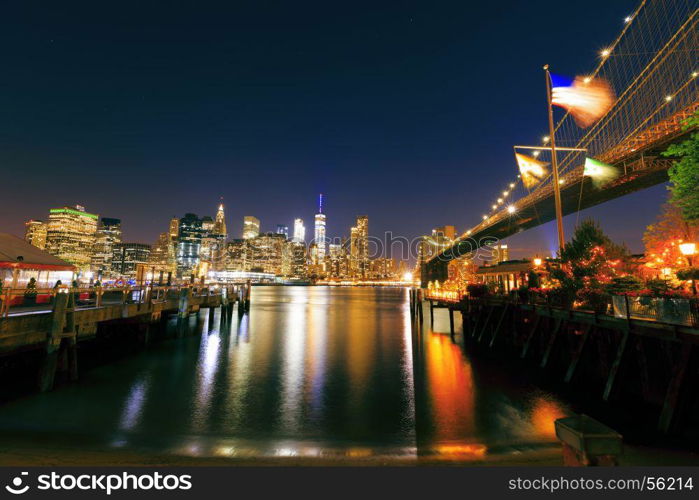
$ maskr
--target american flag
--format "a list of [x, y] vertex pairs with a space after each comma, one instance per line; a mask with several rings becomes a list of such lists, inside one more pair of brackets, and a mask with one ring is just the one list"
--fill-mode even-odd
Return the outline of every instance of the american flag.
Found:
[[573, 80], [551, 74], [552, 94], [552, 104], [559, 106], [570, 112], [579, 126], [585, 128], [590, 126], [607, 113], [613, 104], [615, 97], [613, 91], [608, 83], [600, 78], [577, 77]]

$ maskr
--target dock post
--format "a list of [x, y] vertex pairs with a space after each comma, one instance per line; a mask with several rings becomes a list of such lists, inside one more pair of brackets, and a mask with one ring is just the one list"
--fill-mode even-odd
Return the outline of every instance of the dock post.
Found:
[[418, 313], [419, 321], [420, 325], [423, 325], [424, 318], [423, 316], [424, 312], [423, 311], [423, 304], [422, 289], [421, 289], [417, 291], [417, 301]]
[[502, 314], [495, 329], [493, 333], [489, 344], [489, 348], [493, 348], [500, 331], [504, 323], [504, 321], [508, 313], [510, 305], [509, 303], [505, 303]]
[[557, 337], [564, 323], [564, 319], [557, 318], [556, 321], [555, 326], [549, 338], [544, 354], [540, 363], [540, 368], [546, 368], [547, 364], [554, 347]]
[[231, 302], [231, 298], [226, 298], [224, 302], [223, 300], [220, 306], [220, 319], [219, 323], [221, 327], [226, 323], [227, 317], [227, 308], [230, 307]]
[[613, 396], [618, 375], [626, 353], [630, 335], [630, 330], [626, 329], [623, 332], [619, 345], [616, 356], [610, 369], [610, 371], [603, 395], [604, 401], [609, 401]]
[[186, 287], [188, 288], [183, 288], [180, 292], [178, 308], [178, 317], [177, 321], [178, 325], [178, 336], [182, 336], [186, 324], [188, 319], [190, 308], [190, 302], [192, 295], [192, 291], [191, 287]]
[[[430, 327], [433, 328], [434, 326], [434, 308], [433, 301], [431, 300], [429, 300], [430, 308]], [[453, 322], [453, 318], [449, 318], [451, 319], [449, 320]]]
[[572, 381], [579, 362], [582, 356], [588, 337], [595, 331], [595, 327], [590, 325], [586, 325], [583, 330], [577, 346], [574, 352], [563, 382], [569, 383]]
[[214, 308], [210, 306], [208, 309], [208, 328], [210, 331], [213, 327], [214, 325], [214, 313], [215, 309]]
[[671, 430], [677, 408], [678, 408], [683, 382], [685, 378], [691, 355], [692, 345], [688, 341], [682, 344], [679, 361], [674, 368], [672, 377], [668, 386], [666, 395], [658, 424], [658, 428], [662, 433], [667, 433]]
[[452, 307], [447, 308], [449, 312], [450, 328], [450, 336], [453, 341], [455, 335], [454, 320], [454, 312]]
[[246, 283], [245, 294], [245, 310], [247, 313], [250, 309], [251, 299], [251, 282], [250, 280]]
[[72, 381], [78, 381], [78, 369], [77, 346], [77, 340], [76, 336], [70, 337], [72, 338], [65, 339], [66, 343], [67, 354], [68, 360], [68, 367], [69, 379]]
[[38, 375], [38, 387], [41, 392], [46, 392], [53, 388], [57, 366], [61, 339], [65, 325], [69, 294], [63, 293], [57, 293], [55, 297], [50, 330], [48, 336], [43, 357]]

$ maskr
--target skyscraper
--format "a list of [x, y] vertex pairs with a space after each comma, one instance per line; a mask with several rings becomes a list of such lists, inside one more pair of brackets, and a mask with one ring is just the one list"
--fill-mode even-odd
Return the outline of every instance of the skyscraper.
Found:
[[177, 242], [179, 235], [179, 229], [180, 219], [176, 217], [173, 217], [170, 222], [169, 229], [169, 236], [172, 242]]
[[25, 240], [32, 245], [43, 250], [46, 246], [47, 228], [47, 224], [40, 220], [29, 219], [25, 224]]
[[262, 234], [253, 240], [249, 240], [251, 252], [251, 260], [250, 269], [254, 271], [259, 271], [278, 275], [282, 275], [284, 245], [287, 243], [283, 235], [271, 232]]
[[213, 232], [218, 235], [222, 235], [224, 240], [227, 235], [227, 232], [225, 220], [224, 207], [223, 203], [220, 203], [216, 214]]
[[343, 259], [343, 249], [341, 244], [334, 244], [330, 243], [328, 247], [328, 255], [329, 259], [327, 271], [329, 277], [334, 278], [338, 278], [343, 277], [343, 271], [342, 267]]
[[151, 250], [150, 245], [138, 243], [118, 243], [113, 246], [112, 267], [112, 273], [116, 276], [128, 278], [132, 278], [136, 277], [137, 268], [140, 265], [146, 266], [149, 261]]
[[301, 218], [296, 218], [294, 221], [294, 234], [293, 241], [297, 243], [305, 243], [305, 227]]
[[168, 232], [161, 233], [157, 241], [153, 246], [149, 257], [148, 266], [156, 273], [153, 277], [154, 281], [160, 281], [160, 273], [166, 279], [170, 276], [176, 273], [176, 263], [175, 248], [172, 243], [170, 235]]
[[244, 216], [243, 235], [243, 239], [249, 239], [256, 238], [260, 233], [260, 220], [253, 216]]
[[115, 244], [121, 243], [121, 219], [107, 218], [102, 217], [100, 221], [95, 237], [95, 242], [91, 258], [91, 270], [98, 278], [102, 279], [110, 277], [112, 269], [113, 248]]
[[179, 220], [177, 252], [177, 268], [178, 276], [185, 277], [194, 273], [196, 267], [199, 263], [201, 250], [201, 241], [205, 233], [203, 227], [202, 221], [196, 214], [188, 213]]
[[202, 235], [200, 252], [199, 256], [201, 261], [212, 263], [213, 259], [213, 254], [217, 245], [217, 239], [213, 236], [214, 224], [214, 220], [209, 216], [204, 216], [201, 218], [203, 234]]
[[446, 226], [441, 226], [433, 229], [432, 232], [433, 237], [437, 237], [442, 239], [450, 244], [454, 241], [456, 237], [456, 233], [455, 226], [451, 225], [444, 225]]
[[357, 216], [355, 226], [351, 228], [350, 249], [350, 266], [352, 276], [356, 278], [366, 278], [369, 264], [368, 247], [368, 216]]
[[223, 270], [225, 266], [225, 258], [226, 248], [227, 230], [225, 221], [224, 204], [220, 203], [216, 214], [213, 229], [209, 237], [213, 239], [211, 254], [213, 269], [217, 271]]
[[326, 253], [326, 215], [322, 211], [323, 194], [319, 194], [319, 203], [318, 212], [315, 216], [315, 222], [314, 241], [316, 245], [316, 257], [315, 264], [323, 265]]
[[307, 258], [305, 244], [302, 242], [293, 242], [289, 243], [291, 250], [291, 278], [302, 279], [307, 278]]
[[280, 224], [277, 224], [276, 231], [277, 234], [282, 234], [284, 235], [287, 240], [289, 236], [289, 230], [288, 226]]
[[74, 265], [82, 272], [89, 270], [91, 258], [99, 216], [95, 214], [87, 213], [83, 206], [77, 205], [73, 207], [65, 207], [50, 209], [47, 227], [46, 251]]

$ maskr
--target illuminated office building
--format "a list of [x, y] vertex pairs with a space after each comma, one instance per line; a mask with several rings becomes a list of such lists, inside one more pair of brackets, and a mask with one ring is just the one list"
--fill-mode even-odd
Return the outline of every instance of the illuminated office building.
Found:
[[432, 253], [434, 254], [439, 253], [448, 247], [452, 245], [456, 237], [455, 227], [451, 225], [447, 225], [438, 227], [432, 230], [432, 235], [431, 242], [433, 246]]
[[220, 203], [216, 214], [212, 232], [208, 235], [213, 241], [211, 256], [213, 270], [218, 271], [224, 270], [225, 266], [226, 248], [227, 231], [225, 219], [224, 207], [223, 203]]
[[343, 262], [345, 253], [341, 244], [335, 244], [331, 243], [328, 247], [328, 256], [326, 260], [327, 264], [326, 269], [327, 275], [331, 278], [340, 278], [344, 277], [343, 268]]
[[276, 233], [279, 234], [283, 234], [287, 240], [289, 237], [289, 227], [285, 225], [279, 224], [278, 224], [276, 228]]
[[504, 262], [509, 260], [509, 252], [508, 245], [504, 244], [498, 244], [493, 247], [494, 253], [494, 259], [495, 263], [499, 263]]
[[448, 242], [453, 242], [456, 237], [456, 233], [455, 226], [451, 225], [441, 226], [436, 228], [432, 230], [433, 237], [437, 237], [442, 239]]
[[369, 262], [368, 247], [368, 216], [357, 216], [355, 226], [351, 228], [350, 241], [350, 272], [353, 278], [367, 278]]
[[138, 243], [116, 243], [113, 247], [113, 251], [111, 269], [112, 274], [116, 277], [131, 279], [135, 278], [139, 266], [147, 266], [150, 257], [151, 249], [150, 245]]
[[233, 239], [226, 244], [226, 249], [224, 267], [225, 271], [250, 271], [250, 268], [248, 255], [251, 253], [249, 247], [249, 241], [242, 239]]
[[169, 232], [160, 233], [158, 240], [153, 246], [149, 256], [148, 267], [149, 271], [155, 272], [154, 280], [160, 282], [164, 281], [159, 277], [162, 273], [162, 277], [166, 279], [175, 275], [177, 266], [175, 248], [172, 242]]
[[214, 220], [209, 216], [201, 217], [203, 234], [202, 235], [200, 252], [199, 256], [201, 261], [211, 263], [213, 260], [213, 254], [217, 245], [217, 239], [213, 236]]
[[180, 219], [176, 217], [174, 217], [170, 220], [169, 231], [169, 236], [171, 240], [171, 241], [176, 242], [178, 239], [179, 235], [179, 231]]
[[83, 206], [77, 205], [73, 207], [65, 207], [50, 209], [47, 226], [46, 249], [49, 253], [74, 265], [82, 272], [89, 271], [91, 258], [99, 216], [95, 214], [87, 213]]
[[101, 279], [110, 278], [112, 269], [113, 248], [115, 244], [121, 243], [122, 239], [121, 220], [113, 218], [103, 218], [100, 219], [99, 226], [96, 232], [94, 245], [91, 260], [91, 269], [97, 279]]
[[265, 233], [252, 240], [248, 240], [252, 254], [251, 257], [250, 270], [254, 272], [261, 272], [282, 276], [284, 246], [286, 242], [286, 238], [282, 234], [272, 233]]
[[253, 216], [244, 216], [243, 235], [243, 239], [249, 239], [256, 238], [260, 233], [260, 220]]
[[305, 243], [305, 227], [301, 218], [296, 218], [294, 221], [294, 232], [293, 241], [296, 243]]
[[46, 248], [47, 228], [47, 224], [40, 220], [29, 219], [25, 224], [25, 241], [42, 250]]
[[290, 277], [297, 279], [305, 279], [308, 274], [307, 257], [305, 244], [302, 242], [291, 242], [291, 270]]
[[215, 234], [223, 236], [223, 240], [227, 236], [227, 232], [225, 218], [224, 207], [223, 203], [220, 203], [215, 217], [215, 221], [213, 231]]
[[380, 280], [394, 279], [396, 274], [395, 269], [395, 263], [392, 258], [380, 257], [370, 261], [370, 278], [373, 279], [382, 279]]
[[325, 263], [326, 249], [326, 215], [322, 211], [323, 194], [319, 194], [319, 203], [318, 212], [315, 216], [314, 241], [316, 248], [315, 254], [313, 262], [317, 265], [321, 266]]
[[200, 261], [202, 239], [205, 234], [203, 227], [202, 221], [196, 214], [188, 213], [179, 220], [177, 249], [176, 256], [178, 277], [187, 277], [193, 275]]

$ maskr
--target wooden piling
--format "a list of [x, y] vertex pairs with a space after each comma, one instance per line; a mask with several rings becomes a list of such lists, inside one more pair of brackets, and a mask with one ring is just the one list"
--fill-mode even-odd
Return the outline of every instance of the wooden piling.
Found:
[[423, 308], [423, 303], [422, 290], [420, 289], [421, 290], [417, 290], [417, 298], [418, 316], [419, 322], [422, 327], [424, 319], [423, 316], [424, 313]]
[[585, 325], [577, 346], [573, 353], [569, 366], [564, 379], [564, 382], [569, 383], [573, 380], [576, 370], [583, 353], [585, 346], [590, 335], [592, 335], [595, 330], [591, 325]]
[[559, 318], [556, 318], [554, 327], [550, 335], [544, 354], [540, 363], [540, 368], [545, 368], [547, 365], [549, 360], [559, 333], [564, 324], [563, 320]]
[[51, 390], [53, 387], [56, 373], [61, 342], [66, 320], [66, 313], [68, 306], [69, 294], [63, 293], [58, 293], [55, 297], [53, 310], [51, 324], [38, 375], [38, 389], [43, 392]]
[[683, 383], [684, 382], [692, 351], [692, 344], [686, 342], [682, 344], [680, 352], [679, 361], [675, 364], [672, 377], [668, 386], [666, 394], [658, 424], [658, 430], [666, 433], [670, 431], [674, 422], [679, 404]]
[[617, 353], [611, 367], [603, 395], [603, 400], [608, 401], [613, 397], [618, 378], [619, 371], [625, 357], [629, 341], [630, 341], [630, 332], [628, 328], [623, 331], [623, 333], [617, 349]]
[[494, 331], [489, 344], [489, 348], [493, 348], [497, 337], [503, 326], [505, 317], [507, 316], [509, 309], [509, 303], [506, 303], [504, 307], [501, 315], [498, 321], [498, 323]]
[[214, 323], [214, 313], [215, 309], [214, 308], [210, 306], [208, 309], [208, 327], [209, 331], [213, 329]]

